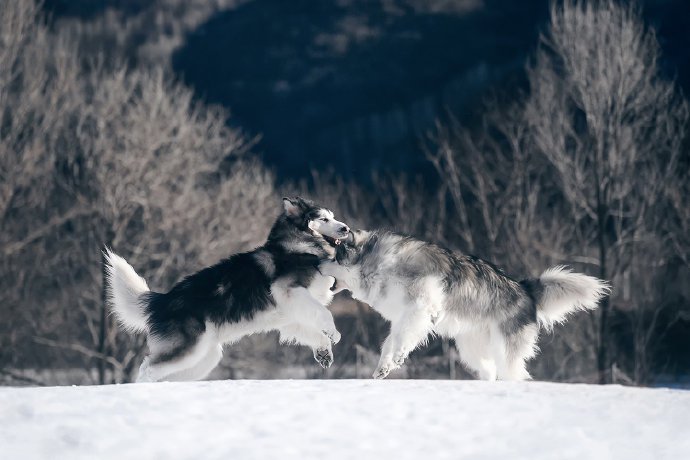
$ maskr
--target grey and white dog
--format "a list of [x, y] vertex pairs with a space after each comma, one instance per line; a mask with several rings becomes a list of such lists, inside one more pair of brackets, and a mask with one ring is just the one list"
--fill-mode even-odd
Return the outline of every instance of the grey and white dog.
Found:
[[567, 315], [578, 310], [594, 310], [599, 300], [611, 290], [607, 282], [559, 266], [544, 271], [539, 278], [516, 281], [490, 263], [478, 258], [450, 251], [431, 243], [389, 232], [360, 230], [354, 232], [336, 250], [336, 261], [322, 263], [320, 271], [337, 279], [337, 290], [349, 289], [353, 297], [368, 304], [391, 322], [390, 334], [383, 343], [381, 355], [374, 377], [383, 379], [393, 370], [399, 368], [414, 349], [427, 341], [430, 334], [453, 338], [463, 362], [483, 380], [521, 380], [530, 378], [525, 362], [537, 353], [536, 343], [540, 326], [547, 328], [564, 321]]
[[264, 245], [248, 252], [235, 254], [212, 266], [186, 277], [166, 292], [152, 292], [146, 283], [125, 260], [110, 251], [106, 251], [107, 294], [112, 308], [123, 327], [131, 331], [146, 333], [150, 355], [143, 360], [137, 381], [144, 382], [167, 380], [197, 380], [205, 377], [221, 361], [223, 344], [232, 343], [247, 335], [278, 329], [282, 342], [294, 342], [312, 347], [316, 361], [326, 369], [333, 362], [331, 342], [337, 343], [340, 337], [330, 312], [325, 306], [331, 301], [334, 278], [322, 275], [318, 270], [320, 262], [334, 258], [336, 245], [349, 234], [349, 227], [334, 218], [332, 211], [299, 197], [283, 199], [283, 211], [274, 224]]

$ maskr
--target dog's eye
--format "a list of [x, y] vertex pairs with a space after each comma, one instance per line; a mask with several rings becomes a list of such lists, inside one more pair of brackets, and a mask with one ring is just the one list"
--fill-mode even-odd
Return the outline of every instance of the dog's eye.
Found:
[[323, 217], [319, 219], [320, 221], [327, 222], [328, 220], [327, 218], [323, 218]]

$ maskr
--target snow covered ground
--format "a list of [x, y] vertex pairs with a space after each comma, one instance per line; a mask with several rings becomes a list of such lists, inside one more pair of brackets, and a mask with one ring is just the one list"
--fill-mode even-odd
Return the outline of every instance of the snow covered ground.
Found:
[[245, 381], [139, 384], [87, 387], [0, 388], [0, 457], [8, 459], [272, 459], [438, 459], [442, 458], [511, 459], [690, 459], [690, 391], [526, 382], [431, 381], [409, 380], [329, 380]]

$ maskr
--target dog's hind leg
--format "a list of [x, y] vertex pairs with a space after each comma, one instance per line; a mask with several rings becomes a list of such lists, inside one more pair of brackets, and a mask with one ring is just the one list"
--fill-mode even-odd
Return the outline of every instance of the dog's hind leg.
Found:
[[171, 381], [183, 381], [200, 380], [206, 378], [210, 373], [218, 364], [222, 358], [223, 352], [222, 345], [218, 344], [211, 345], [206, 354], [197, 364], [190, 368], [179, 372], [174, 373], [166, 377], [166, 380]]
[[488, 328], [481, 328], [460, 333], [455, 336], [456, 347], [463, 363], [471, 370], [475, 372], [480, 379], [492, 381], [496, 379], [497, 373], [496, 364], [491, 352], [489, 332]]
[[393, 362], [392, 358], [395, 339], [393, 333], [393, 324], [391, 324], [391, 331], [382, 344], [381, 353], [378, 365], [373, 375], [374, 378], [379, 379], [385, 378], [389, 373], [397, 368]]
[[376, 370], [374, 374], [374, 378], [384, 378], [393, 370], [401, 367], [405, 360], [413, 350], [426, 341], [433, 327], [432, 317], [428, 310], [413, 304], [408, 306], [407, 309], [400, 318], [391, 323], [391, 331], [382, 348], [382, 353]]
[[152, 352], [141, 365], [137, 382], [154, 382], [162, 380], [166, 380], [174, 374], [194, 368], [198, 364], [206, 357], [211, 346], [218, 341], [208, 329], [200, 335], [194, 338], [174, 338], [159, 339], [149, 336], [149, 347]]
[[296, 323], [292, 323], [279, 328], [280, 338], [281, 342], [286, 343], [295, 343], [307, 346], [311, 348], [313, 352], [314, 358], [324, 369], [329, 368], [333, 362], [333, 358], [331, 340], [322, 332], [310, 326]]
[[538, 329], [536, 324], [531, 324], [524, 327], [519, 331], [503, 337], [504, 357], [502, 361], [498, 361], [497, 375], [500, 380], [524, 380], [532, 378], [526, 368], [526, 361], [534, 356], [537, 350], [536, 342], [538, 335]]

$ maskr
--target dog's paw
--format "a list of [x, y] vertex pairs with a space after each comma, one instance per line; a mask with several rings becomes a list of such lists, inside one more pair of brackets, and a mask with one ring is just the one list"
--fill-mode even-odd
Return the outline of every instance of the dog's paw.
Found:
[[389, 355], [381, 358], [375, 372], [374, 371], [373, 377], [376, 379], [383, 379], [387, 377], [391, 372], [401, 367], [401, 365], [396, 361], [394, 356]]
[[319, 364], [322, 368], [327, 369], [332, 365], [333, 361], [333, 356], [331, 351], [327, 349], [318, 349], [314, 351], [314, 358]]
[[341, 337], [341, 335], [337, 330], [333, 329], [334, 330], [324, 330], [323, 332], [326, 336], [330, 340], [332, 344], [336, 344], [340, 341]]
[[375, 371], [373, 375], [374, 380], [375, 379], [384, 379], [389, 375], [392, 370], [393, 369], [389, 366], [379, 366]]
[[397, 368], [401, 367], [404, 363], [405, 360], [407, 356], [407, 354], [403, 353], [398, 353], [393, 356], [393, 362]]

